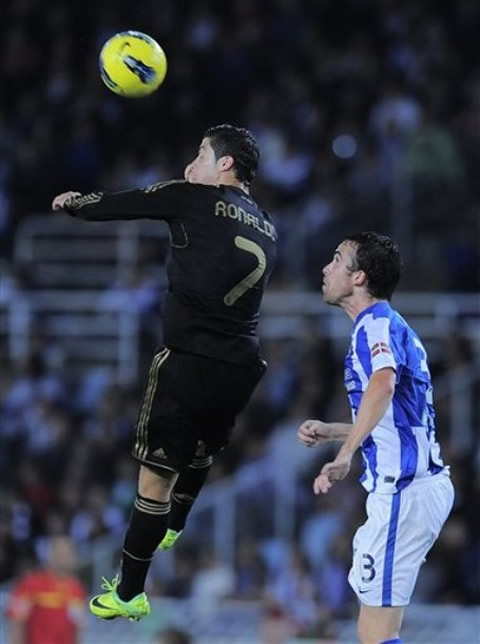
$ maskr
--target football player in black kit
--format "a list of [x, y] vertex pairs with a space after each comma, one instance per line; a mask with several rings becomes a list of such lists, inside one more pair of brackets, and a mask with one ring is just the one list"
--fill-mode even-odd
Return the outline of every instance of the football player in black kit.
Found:
[[163, 317], [164, 346], [153, 358], [137, 424], [133, 455], [140, 463], [138, 490], [124, 542], [120, 576], [104, 584], [105, 593], [95, 596], [90, 602], [90, 611], [99, 618], [112, 619], [119, 616], [136, 620], [149, 614], [150, 608], [144, 589], [145, 579], [156, 548], [165, 549], [173, 545], [184, 527], [187, 515], [206, 479], [214, 455], [227, 444], [237, 415], [244, 408], [267, 367], [260, 354], [256, 329], [262, 296], [275, 260], [276, 232], [269, 215], [259, 207], [249, 194], [249, 186], [257, 170], [259, 154], [257, 143], [248, 130], [228, 125], [220, 125], [206, 130], [195, 159], [185, 169], [185, 181], [166, 181], [142, 189], [113, 193], [94, 192], [85, 196], [73, 191], [64, 193], [54, 199], [52, 208], [89, 221], [125, 220], [142, 218], [164, 220], [169, 228], [172, 249], [167, 263], [168, 285]]

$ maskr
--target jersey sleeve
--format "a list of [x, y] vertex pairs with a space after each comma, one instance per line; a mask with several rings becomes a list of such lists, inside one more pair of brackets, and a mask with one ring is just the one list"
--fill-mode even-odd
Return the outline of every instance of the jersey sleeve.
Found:
[[365, 325], [365, 329], [368, 348], [369, 359], [372, 373], [384, 368], [390, 368], [394, 369], [396, 373], [397, 381], [401, 370], [401, 362], [400, 357], [395, 350], [390, 333], [390, 320], [386, 317], [380, 317], [370, 321]]
[[180, 217], [190, 210], [194, 195], [193, 186], [183, 181], [168, 181], [151, 185], [145, 188], [111, 193], [105, 192], [94, 192], [67, 200], [63, 209], [69, 214], [90, 221], [102, 221], [148, 219], [157, 219], [166, 221]]

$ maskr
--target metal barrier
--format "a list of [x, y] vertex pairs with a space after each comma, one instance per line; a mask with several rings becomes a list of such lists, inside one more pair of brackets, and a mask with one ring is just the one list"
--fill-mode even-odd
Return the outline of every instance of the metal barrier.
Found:
[[48, 340], [56, 340], [78, 371], [98, 366], [106, 367], [123, 383], [131, 382], [138, 374], [139, 346], [139, 316], [134, 312], [126, 310], [104, 310], [98, 292], [80, 292], [48, 291], [46, 292], [34, 292], [16, 297], [9, 302], [0, 303], [0, 334], [6, 341], [9, 359], [15, 361], [24, 359], [29, 353], [31, 340], [40, 325]]
[[[0, 336], [6, 338], [10, 359], [17, 360], [28, 354], [30, 337], [40, 320], [44, 321], [43, 328], [48, 335], [60, 342], [65, 341], [72, 352], [73, 360], [85, 361], [90, 358], [95, 362], [113, 365], [124, 382], [137, 377], [138, 362], [139, 316], [132, 310], [122, 310], [106, 307], [102, 301], [103, 290], [84, 290], [70, 291], [50, 289], [18, 293], [8, 301], [0, 302]], [[476, 354], [480, 359], [480, 299], [468, 294], [398, 293], [395, 303], [426, 342], [442, 342], [452, 330], [456, 329], [471, 342]], [[351, 324], [347, 317], [337, 310], [326, 306], [317, 293], [283, 293], [269, 292], [265, 297], [259, 330], [261, 336], [267, 339], [284, 339], [301, 337], [305, 330], [306, 319], [314, 319], [320, 334], [345, 344], [351, 330]]]

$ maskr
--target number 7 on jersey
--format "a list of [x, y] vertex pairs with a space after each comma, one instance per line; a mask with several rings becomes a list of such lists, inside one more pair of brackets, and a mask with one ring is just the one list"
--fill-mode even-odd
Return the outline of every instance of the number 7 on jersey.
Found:
[[248, 239], [241, 236], [236, 236], [234, 241], [237, 248], [253, 255], [257, 258], [258, 264], [256, 268], [247, 275], [230, 290], [224, 297], [224, 302], [226, 306], [231, 306], [243, 295], [261, 279], [266, 269], [266, 259], [265, 254], [261, 247], [256, 243]]

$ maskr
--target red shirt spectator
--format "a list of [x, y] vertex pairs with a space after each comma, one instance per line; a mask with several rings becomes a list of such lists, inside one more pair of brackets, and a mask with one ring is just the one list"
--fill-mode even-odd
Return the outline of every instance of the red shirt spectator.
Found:
[[86, 593], [80, 582], [68, 572], [74, 567], [67, 560], [73, 561], [73, 549], [69, 540], [64, 537], [57, 537], [52, 540], [49, 564], [47, 568], [29, 573], [16, 583], [12, 591], [7, 609], [7, 616], [10, 622], [10, 644], [78, 644], [81, 624], [83, 616]]

